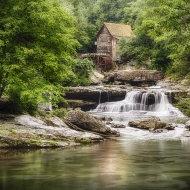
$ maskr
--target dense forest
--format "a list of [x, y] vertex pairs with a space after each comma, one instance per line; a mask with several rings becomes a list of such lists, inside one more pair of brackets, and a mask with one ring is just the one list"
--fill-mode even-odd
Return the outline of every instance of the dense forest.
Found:
[[162, 71], [176, 79], [185, 78], [190, 81], [190, 72], [189, 68], [190, 58], [190, 4], [189, 0], [169, 0], [165, 1], [159, 0], [58, 0], [0, 0], [0, 7], [0, 97], [7, 97], [16, 104], [13, 111], [35, 113], [37, 109], [37, 105], [42, 102], [52, 102], [55, 109], [59, 101], [64, 102], [63, 95], [64, 89], [70, 86], [85, 85], [89, 85], [89, 75], [93, 67], [91, 62], [87, 60], [80, 60], [76, 58], [78, 53], [93, 52], [95, 37], [100, 28], [104, 22], [124, 23], [132, 26], [134, 37], [127, 41], [120, 39], [119, 48], [120, 55], [124, 63], [128, 62], [132, 62], [135, 66], [146, 65], [151, 69], [157, 69]]

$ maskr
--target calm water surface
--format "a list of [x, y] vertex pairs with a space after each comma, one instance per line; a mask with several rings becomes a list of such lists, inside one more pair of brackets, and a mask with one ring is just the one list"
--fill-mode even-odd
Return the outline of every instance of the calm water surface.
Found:
[[165, 189], [169, 190], [182, 189], [190, 189], [190, 149], [189, 142], [184, 140], [127, 140], [125, 136], [125, 139], [121, 138], [116, 141], [112, 141], [108, 140], [102, 144], [89, 145], [67, 149], [51, 150], [21, 151], [6, 151], [1, 150], [0, 155], [0, 189], [3, 190], [77, 190], [100, 190], [141, 189]]

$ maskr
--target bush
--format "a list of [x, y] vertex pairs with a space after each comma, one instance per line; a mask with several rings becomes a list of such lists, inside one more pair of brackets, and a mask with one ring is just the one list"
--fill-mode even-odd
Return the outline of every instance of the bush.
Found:
[[77, 59], [73, 65], [72, 64], [72, 69], [76, 76], [76, 78], [73, 85], [82, 85], [86, 86], [90, 84], [90, 74], [92, 73], [93, 67], [93, 62], [87, 59]]
[[179, 98], [176, 102], [175, 104], [174, 102], [174, 106], [178, 108], [182, 113], [189, 117], [190, 117], [190, 97], [183, 97]]

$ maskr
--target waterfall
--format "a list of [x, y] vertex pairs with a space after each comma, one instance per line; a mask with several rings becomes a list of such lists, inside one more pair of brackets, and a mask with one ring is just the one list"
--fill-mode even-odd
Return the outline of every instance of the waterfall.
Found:
[[169, 102], [168, 96], [163, 92], [159, 89], [150, 89], [146, 91], [143, 91], [135, 90], [128, 92], [126, 92], [126, 96], [124, 100], [115, 102], [110, 102], [100, 103], [97, 107], [97, 108], [91, 111], [95, 112], [122, 112], [136, 112], [145, 114], [150, 113], [161, 113], [165, 115], [177, 115], [182, 114], [178, 109], [172, 106]]
[[99, 93], [99, 100], [98, 101], [100, 105], [102, 100], [103, 102], [105, 99], [108, 103], [109, 102], [111, 98], [111, 93], [108, 91], [104, 91], [100, 90]]
[[103, 91], [100, 91], [99, 94], [99, 105], [101, 102], [101, 92]]

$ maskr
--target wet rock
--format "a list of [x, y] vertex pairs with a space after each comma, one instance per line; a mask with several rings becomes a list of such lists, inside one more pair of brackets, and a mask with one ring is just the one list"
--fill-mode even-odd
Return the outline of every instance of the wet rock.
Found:
[[147, 82], [151, 84], [153, 84], [159, 80], [163, 79], [164, 78], [164, 74], [160, 71], [152, 70], [119, 70], [114, 72], [106, 74], [104, 79], [103, 82], [105, 83], [109, 83], [111, 82], [115, 84], [123, 84], [128, 83], [133, 85], [138, 86], [138, 84]]
[[[65, 97], [68, 103], [68, 105], [62, 105], [63, 107], [75, 109], [76, 108], [80, 108], [84, 111], [88, 111], [93, 109], [98, 106], [99, 103], [111, 102], [123, 100], [126, 96], [126, 93], [130, 92], [134, 89], [131, 85], [130, 87], [126, 85], [128, 83], [125, 83], [125, 85], [107, 85], [101, 86], [75, 87], [70, 88], [69, 90], [65, 92]], [[175, 102], [177, 98], [181, 95], [185, 93], [186, 92], [168, 90], [168, 93], [167, 91], [163, 92], [169, 97], [171, 102]], [[151, 93], [149, 92], [148, 96], [147, 96], [149, 105], [150, 104], [154, 104], [155, 102], [155, 93]], [[140, 90], [142, 94], [146, 93], [147, 89], [146, 88], [142, 89], [142, 87]], [[158, 86], [154, 86], [153, 90], [156, 88], [161, 88]], [[149, 91], [150, 89], [151, 88], [148, 88]]]
[[40, 128], [46, 126], [46, 123], [43, 121], [37, 118], [27, 115], [21, 115], [17, 117], [16, 116], [15, 120], [18, 124], [23, 125], [27, 127], [34, 128]]
[[183, 137], [190, 137], [190, 131], [189, 130], [185, 130], [182, 134]]
[[117, 131], [113, 130], [112, 130], [104, 124], [99, 120], [96, 119], [90, 115], [85, 112], [82, 111], [78, 109], [76, 109], [68, 112], [65, 117], [65, 120], [68, 121], [83, 130], [90, 131], [97, 133], [101, 135], [112, 136], [119, 136], [119, 133]]
[[91, 85], [94, 85], [101, 84], [104, 77], [105, 76], [100, 73], [94, 70], [90, 77], [90, 81]]
[[107, 121], [106, 124], [107, 125], [111, 125], [113, 123], [111, 121]]
[[189, 130], [190, 130], [190, 120], [186, 122], [185, 127], [186, 128]]
[[111, 127], [114, 128], [125, 128], [126, 126], [122, 124], [117, 124], [111, 123]]
[[169, 123], [166, 125], [167, 126], [163, 128], [169, 130], [174, 130], [175, 128], [176, 126], [177, 128], [177, 125], [173, 123]]
[[67, 99], [67, 103], [68, 103], [66, 107], [68, 109], [74, 109], [79, 108], [83, 110], [84, 111], [88, 111], [92, 108], [94, 108], [97, 104], [97, 102], [87, 101], [81, 100]]
[[105, 141], [103, 137], [99, 135], [86, 132], [77, 131], [69, 128], [61, 119], [56, 117], [43, 121], [39, 118], [37, 118], [27, 115], [21, 115], [16, 117], [15, 117], [10, 120], [0, 120], [0, 148], [35, 148], [64, 147], [78, 145], [82, 143], [87, 143], [100, 142]]
[[68, 128], [68, 127], [61, 118], [57, 117], [53, 117], [49, 119], [45, 119], [45, 121], [43, 122], [47, 123], [45, 124], [49, 126], [60, 127], [64, 127]]
[[152, 118], [141, 120], [129, 121], [128, 125], [131, 127], [133, 127], [141, 129], [145, 129], [149, 130], [151, 128], [157, 128], [158, 125], [160, 125], [161, 127], [162, 123], [160, 123], [160, 119], [156, 117], [150, 117]]
[[162, 132], [166, 130], [174, 130], [175, 128], [174, 124], [168, 124], [164, 122], [160, 121], [161, 120], [157, 117], [151, 116], [153, 117], [151, 117], [147, 119], [138, 120], [134, 121], [129, 121], [128, 125], [131, 127], [135, 127], [136, 128], [149, 130], [151, 132]]
[[122, 88], [117, 86], [94, 86], [84, 87], [78, 86], [80, 87], [72, 87], [67, 91], [65, 91], [65, 98], [68, 100], [78, 100], [94, 102], [99, 103], [99, 101], [103, 102], [108, 101], [109, 97], [111, 96], [112, 101], [115, 101], [124, 99], [126, 92], [127, 87], [126, 86], [122, 86]]
[[157, 129], [151, 128], [150, 127], [149, 132], [156, 133], [168, 132], [168, 130], [164, 129]]
[[103, 116], [101, 117], [94, 117], [97, 119], [103, 121], [110, 122], [114, 120], [110, 117], [107, 117]]

